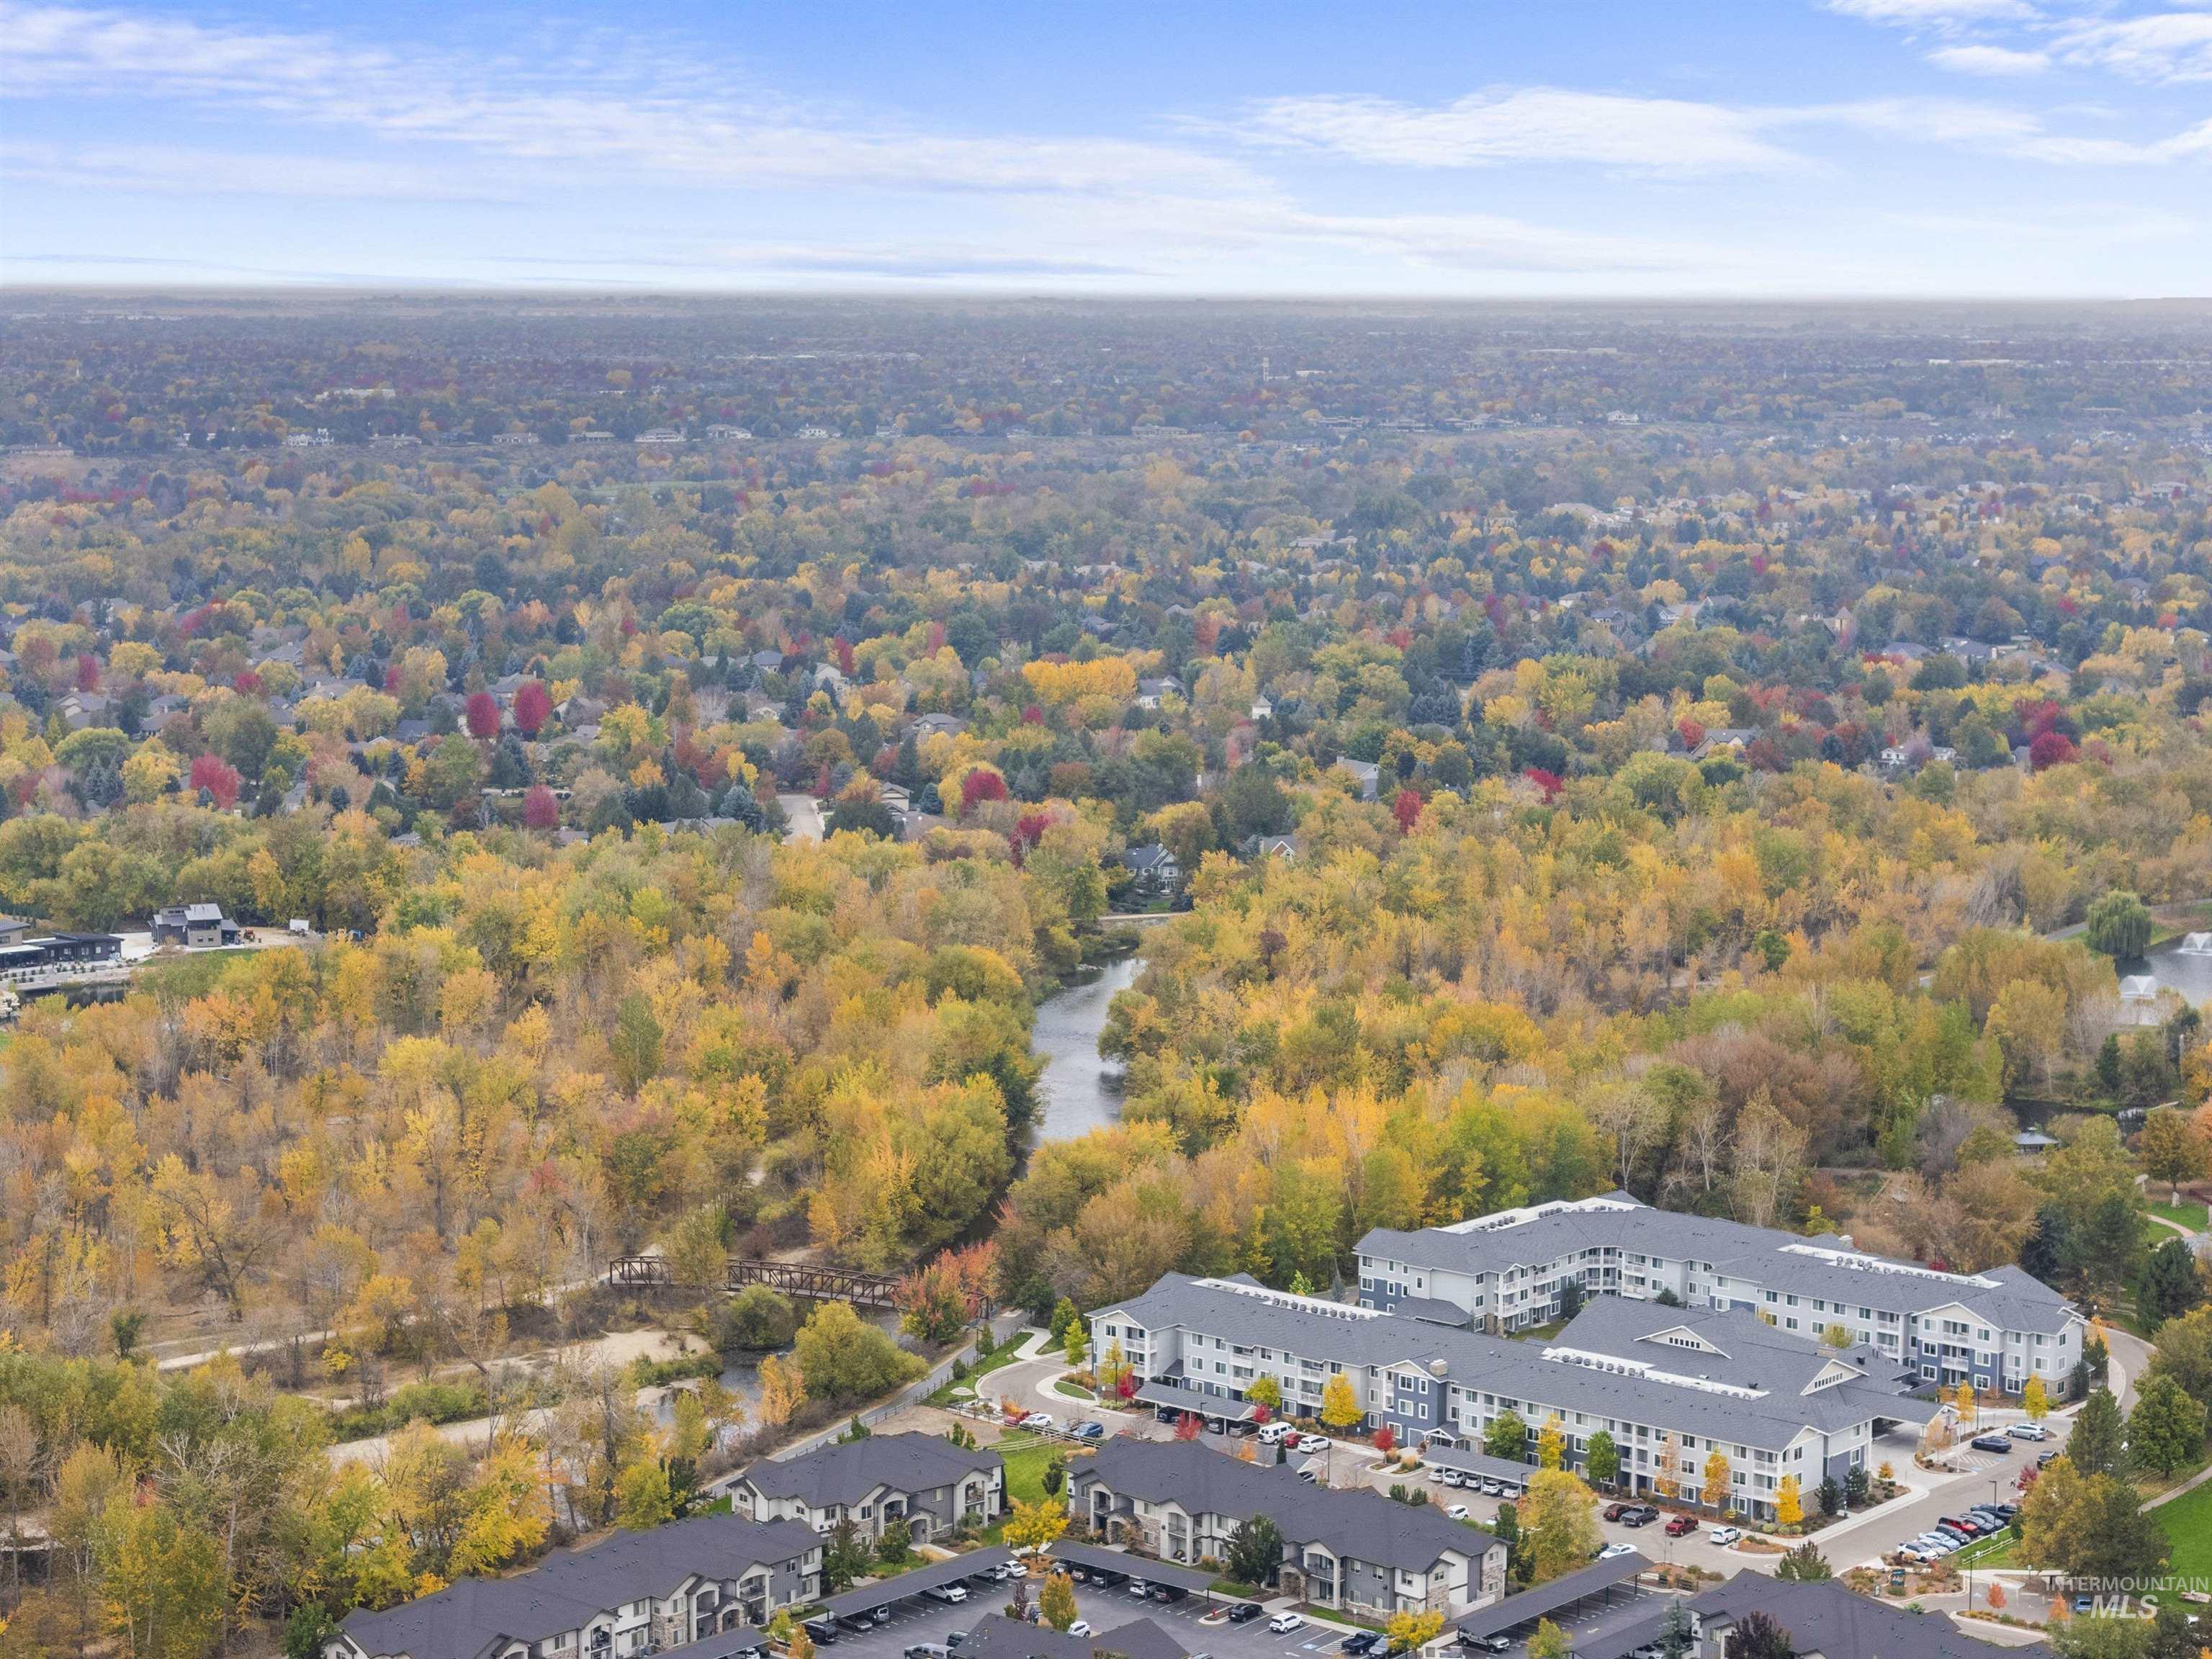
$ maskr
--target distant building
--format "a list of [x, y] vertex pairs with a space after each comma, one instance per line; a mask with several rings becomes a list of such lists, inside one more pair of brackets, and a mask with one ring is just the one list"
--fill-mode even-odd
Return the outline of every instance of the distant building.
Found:
[[1130, 847], [1122, 855], [1122, 863], [1133, 872], [1138, 890], [1156, 897], [1168, 896], [1180, 888], [1183, 873], [1175, 853], [1158, 843]]
[[167, 906], [155, 913], [151, 930], [155, 943], [181, 945], [191, 949], [216, 948], [237, 945], [240, 935], [238, 924], [225, 916], [220, 903], [197, 902]]
[[1375, 763], [1358, 761], [1349, 757], [1340, 757], [1334, 762], [1333, 769], [1348, 775], [1353, 780], [1359, 799], [1371, 801], [1377, 798], [1379, 784], [1379, 767]]

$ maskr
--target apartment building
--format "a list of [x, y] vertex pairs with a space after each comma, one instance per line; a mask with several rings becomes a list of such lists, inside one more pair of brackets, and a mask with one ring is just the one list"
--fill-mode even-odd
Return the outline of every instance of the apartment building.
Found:
[[859, 1536], [872, 1543], [895, 1527], [904, 1527], [915, 1543], [924, 1543], [968, 1526], [988, 1527], [1005, 1510], [1003, 1461], [994, 1449], [960, 1447], [939, 1436], [908, 1432], [833, 1443], [788, 1459], [757, 1461], [726, 1485], [738, 1513], [762, 1521], [791, 1518], [825, 1534], [848, 1521]]
[[1780, 1329], [1816, 1337], [1833, 1325], [1886, 1357], [1911, 1365], [1921, 1381], [2018, 1393], [2035, 1376], [2055, 1398], [2066, 1393], [2081, 1354], [2083, 1319], [2063, 1297], [2013, 1265], [1965, 1275], [1873, 1255], [1834, 1233], [1810, 1238], [1726, 1220], [1654, 1209], [1619, 1191], [1603, 1196], [1529, 1206], [1418, 1231], [1374, 1230], [1358, 1246], [1360, 1304], [1378, 1310], [1448, 1306], [1490, 1330], [1515, 1331], [1561, 1318], [1573, 1284], [1584, 1297], [1609, 1295], [1768, 1314]]
[[[1424, 1317], [1273, 1291], [1248, 1278], [1198, 1279], [1170, 1274], [1139, 1297], [1100, 1310], [1091, 1322], [1095, 1356], [1117, 1343], [1141, 1382], [1175, 1401], [1223, 1401], [1225, 1417], [1261, 1376], [1274, 1378], [1286, 1414], [1316, 1419], [1330, 1378], [1344, 1376], [1364, 1413], [1363, 1431], [1389, 1425], [1401, 1440], [1461, 1446], [1481, 1443], [1499, 1418], [1516, 1414], [1529, 1431], [1523, 1455], [1533, 1462], [1535, 1433], [1556, 1419], [1569, 1468], [1584, 1467], [1590, 1438], [1603, 1430], [1620, 1449], [1621, 1488], [1646, 1492], [1670, 1484], [1682, 1497], [1759, 1517], [1771, 1516], [1782, 1479], [1796, 1475], [1802, 1492], [1880, 1462], [1875, 1442], [1894, 1426], [1923, 1426], [1938, 1408], [1905, 1392], [1917, 1381], [1911, 1370], [1863, 1345], [1838, 1353], [1739, 1310], [1673, 1308], [1607, 1297], [1587, 1308], [1548, 1342], [1519, 1341]], [[1729, 1462], [1729, 1492], [1706, 1494], [1706, 1466], [1716, 1450]]]
[[[1793, 1582], [1747, 1570], [1686, 1601], [1693, 1642], [1689, 1659], [1728, 1659], [1733, 1635], [1754, 1613], [1771, 1620], [1789, 1638], [1797, 1659], [2052, 1659], [2047, 1643], [2002, 1644], [1984, 1638], [1946, 1617], [1918, 1614], [1854, 1592], [1838, 1581]], [[1666, 1612], [1655, 1608], [1647, 1618], [1608, 1630], [1601, 1638], [1577, 1646], [1583, 1659], [1623, 1659], [1658, 1641]]]
[[441, 1592], [381, 1612], [355, 1611], [323, 1647], [323, 1659], [611, 1659], [677, 1649], [729, 1632], [761, 1627], [781, 1608], [802, 1607], [819, 1599], [822, 1540], [811, 1528], [792, 1521], [760, 1523], [731, 1514], [710, 1514], [612, 1538], [585, 1549], [552, 1555], [528, 1571], [502, 1578], [464, 1578]]
[[1453, 1618], [1497, 1600], [1504, 1593], [1506, 1548], [1486, 1530], [1449, 1520], [1434, 1506], [1402, 1504], [1376, 1493], [1316, 1488], [1283, 1467], [1265, 1467], [1194, 1445], [1116, 1437], [1103, 1443], [1094, 1457], [1072, 1463], [1067, 1473], [1070, 1516], [1114, 1542], [1135, 1544], [1165, 1560], [1190, 1565], [1225, 1561], [1232, 1536], [1245, 1521], [1264, 1515], [1274, 1522], [1285, 1539], [1281, 1583], [1316, 1605], [1370, 1615], [1434, 1610]]

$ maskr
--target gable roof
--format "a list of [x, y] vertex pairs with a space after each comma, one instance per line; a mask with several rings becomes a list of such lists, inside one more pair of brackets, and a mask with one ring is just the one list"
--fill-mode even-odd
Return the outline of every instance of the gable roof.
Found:
[[764, 1497], [798, 1499], [816, 1509], [858, 1504], [879, 1487], [909, 1493], [951, 1486], [970, 1474], [999, 1470], [1002, 1460], [994, 1450], [959, 1447], [939, 1436], [911, 1431], [835, 1443], [785, 1460], [763, 1459], [746, 1468], [735, 1484], [748, 1485]]
[[1152, 1620], [1140, 1618], [1087, 1637], [1075, 1637], [995, 1613], [986, 1616], [962, 1643], [963, 1659], [1091, 1659], [1101, 1650], [1131, 1659], [1187, 1659], [1187, 1650]]
[[[1792, 1636], [1797, 1653], [1818, 1653], [1828, 1659], [1990, 1659], [1999, 1645], [1971, 1637], [1942, 1614], [1914, 1614], [1855, 1593], [1835, 1581], [1789, 1582], [1745, 1571], [1726, 1583], [1691, 1600], [1690, 1607], [1702, 1623], [1737, 1623], [1752, 1612], [1763, 1613]], [[2000, 1650], [2009, 1659], [2049, 1659], [2052, 1650], [2041, 1642]]]
[[738, 1578], [756, 1566], [771, 1566], [797, 1559], [821, 1547], [811, 1528], [795, 1521], [757, 1522], [730, 1514], [711, 1514], [616, 1536], [580, 1551], [550, 1556], [527, 1572], [504, 1578], [464, 1578], [441, 1592], [382, 1612], [355, 1611], [340, 1625], [343, 1635], [369, 1656], [406, 1655], [411, 1659], [475, 1659], [504, 1640], [529, 1641], [579, 1628], [592, 1618], [628, 1601], [665, 1595], [693, 1575], [720, 1580]]
[[1316, 1488], [1286, 1468], [1267, 1468], [1182, 1443], [1116, 1437], [1103, 1443], [1091, 1463], [1071, 1465], [1070, 1480], [1097, 1480], [1118, 1494], [1152, 1502], [1173, 1502], [1193, 1515], [1207, 1513], [1246, 1519], [1266, 1514], [1293, 1546], [1320, 1546], [1334, 1554], [1424, 1574], [1447, 1552], [1477, 1559], [1495, 1542], [1488, 1531], [1449, 1519], [1432, 1506], [1401, 1504], [1374, 1492]]

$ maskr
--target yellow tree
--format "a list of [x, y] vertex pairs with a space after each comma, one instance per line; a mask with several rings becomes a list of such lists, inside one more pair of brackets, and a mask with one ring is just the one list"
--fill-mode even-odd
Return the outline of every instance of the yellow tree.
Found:
[[1792, 1474], [1783, 1477], [1777, 1492], [1776, 1510], [1778, 1522], [1785, 1528], [1794, 1528], [1802, 1522], [1803, 1516], [1798, 1477]]
[[1420, 1649], [1440, 1635], [1444, 1621], [1443, 1613], [1438, 1610], [1407, 1610], [1393, 1613], [1386, 1623], [1386, 1634], [1389, 1652], [1395, 1654], [1411, 1653]]
[[501, 1435], [478, 1468], [463, 1501], [464, 1515], [451, 1559], [454, 1573], [488, 1573], [535, 1551], [544, 1542], [548, 1520], [544, 1491], [536, 1469], [534, 1448], [517, 1436]]
[[1729, 1459], [1718, 1447], [1714, 1447], [1705, 1462], [1703, 1493], [1705, 1502], [1717, 1512], [1731, 1507], [1730, 1487], [1732, 1468]]
[[1016, 1498], [1012, 1504], [1002, 1534], [1007, 1546], [1018, 1553], [1042, 1550], [1058, 1539], [1066, 1529], [1069, 1521], [1066, 1510], [1048, 1502], [1028, 1503]]
[[2022, 1395], [2022, 1409], [2030, 1421], [2039, 1423], [2047, 1416], [2049, 1408], [2047, 1391], [2040, 1377], [2031, 1376], [2026, 1383]]
[[1586, 1564], [1600, 1547], [1595, 1494], [1576, 1475], [1559, 1470], [1539, 1470], [1532, 1476], [1517, 1511], [1521, 1530], [1528, 1542], [1532, 1582], [1545, 1583]]
[[1048, 1574], [1040, 1592], [1039, 1610], [1043, 1620], [1056, 1632], [1065, 1632], [1078, 1619], [1078, 1608], [1071, 1580], [1065, 1571], [1056, 1570]]
[[1655, 1493], [1663, 1499], [1672, 1499], [1678, 1495], [1680, 1489], [1678, 1476], [1680, 1450], [1674, 1436], [1670, 1432], [1663, 1437], [1658, 1452], [1658, 1468], [1653, 1481]]
[[760, 1397], [756, 1411], [763, 1426], [780, 1428], [806, 1400], [804, 1381], [795, 1365], [772, 1354], [762, 1359], [758, 1371]]
[[1347, 1375], [1340, 1372], [1329, 1378], [1324, 1390], [1320, 1421], [1334, 1433], [1340, 1434], [1358, 1425], [1364, 1418]]
[[1559, 1419], [1555, 1415], [1547, 1420], [1539, 1432], [1538, 1441], [1539, 1467], [1547, 1470], [1559, 1470], [1563, 1468], [1565, 1446], [1563, 1429]]
[[1954, 1395], [1954, 1404], [1960, 1419], [1963, 1423], [1977, 1414], [1978, 1401], [1976, 1391], [1971, 1381], [1960, 1381]]
[[1535, 1632], [1529, 1638], [1526, 1646], [1529, 1659], [1568, 1659], [1572, 1645], [1564, 1631], [1549, 1620], [1540, 1620]]

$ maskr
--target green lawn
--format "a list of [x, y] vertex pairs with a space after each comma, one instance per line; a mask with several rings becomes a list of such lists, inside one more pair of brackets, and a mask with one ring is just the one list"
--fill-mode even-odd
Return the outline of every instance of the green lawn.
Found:
[[2205, 1205], [2190, 1202], [2185, 1202], [2178, 1206], [2162, 1203], [2149, 1203], [2145, 1206], [2150, 1213], [2200, 1233], [2208, 1228], [2208, 1210]]
[[2150, 1511], [2172, 1541], [2172, 1552], [2169, 1571], [2175, 1577], [2202, 1580], [2212, 1576], [2212, 1482], [2206, 1482], [2179, 1498]]
[[1043, 1484], [1044, 1470], [1054, 1452], [1064, 1449], [1059, 1443], [1015, 1431], [1002, 1437], [993, 1447], [1003, 1457], [1008, 1499], [1036, 1504], [1046, 1497]]

